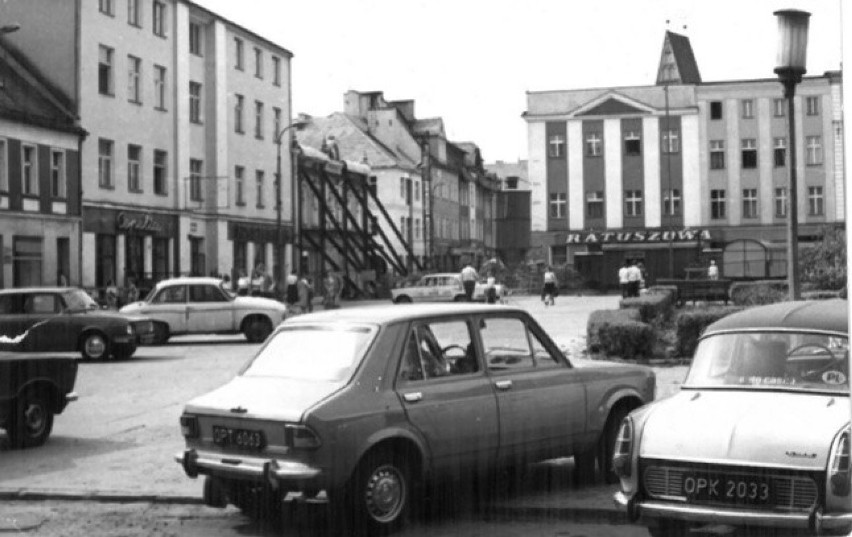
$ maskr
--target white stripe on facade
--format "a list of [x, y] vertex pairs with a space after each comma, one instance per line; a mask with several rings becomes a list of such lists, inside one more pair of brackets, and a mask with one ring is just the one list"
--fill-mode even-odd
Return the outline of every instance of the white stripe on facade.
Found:
[[642, 122], [643, 128], [642, 141], [643, 145], [644, 187], [646, 200], [645, 227], [650, 228], [661, 228], [661, 192], [659, 132], [659, 117], [645, 117]]
[[683, 185], [682, 199], [684, 227], [701, 226], [701, 207], [702, 201], [699, 162], [699, 146], [700, 140], [699, 119], [697, 114], [681, 116], [683, 177], [682, 181]]
[[832, 119], [831, 129], [833, 142], [831, 146], [826, 143], [826, 147], [832, 147], [834, 152], [834, 176], [827, 179], [834, 182], [835, 194], [834, 202], [835, 208], [835, 218], [841, 221], [845, 219], [845, 195], [844, 172], [845, 168], [844, 157], [844, 127], [842, 111], [843, 111], [842, 86], [840, 83], [832, 83], [831, 87]]
[[757, 105], [756, 116], [758, 123], [758, 169], [759, 177], [758, 208], [761, 224], [774, 224], [774, 195], [773, 176], [774, 162], [773, 158], [774, 144], [771, 128], [773, 99], [767, 98], [756, 99]]
[[726, 124], [726, 162], [728, 171], [726, 192], [727, 206], [727, 225], [736, 226], [741, 224], [740, 186], [741, 160], [739, 129], [739, 101], [735, 99], [725, 99], [724, 104], [724, 116]]
[[621, 119], [604, 119], [604, 164], [606, 201], [605, 205], [606, 213], [606, 225], [608, 229], [619, 229], [623, 227], [623, 194], [621, 138]]
[[529, 122], [528, 127], [528, 153], [529, 157], [528, 170], [531, 192], [531, 231], [547, 231], [547, 215], [549, 210], [547, 201], [546, 146], [545, 122]]
[[[833, 147], [834, 132], [833, 131], [832, 119], [829, 114], [825, 113], [832, 105], [830, 93], [822, 96], [820, 104], [820, 112], [822, 120], [822, 139], [824, 175], [825, 217], [826, 221], [836, 221], [837, 195], [835, 191], [834, 170], [834, 166], [835, 162], [831, 155], [831, 151]], [[833, 204], [828, 200], [836, 200]]]
[[568, 120], [567, 125], [568, 184], [569, 214], [569, 228], [573, 230], [580, 230], [584, 228], [584, 214], [583, 161], [582, 120]]

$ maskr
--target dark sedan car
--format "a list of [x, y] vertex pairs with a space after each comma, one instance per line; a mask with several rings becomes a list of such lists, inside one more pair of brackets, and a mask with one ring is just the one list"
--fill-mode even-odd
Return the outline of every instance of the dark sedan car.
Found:
[[80, 352], [85, 359], [105, 359], [110, 356], [120, 359], [131, 357], [139, 344], [148, 344], [153, 337], [152, 321], [142, 317], [131, 317], [117, 312], [100, 309], [95, 301], [82, 289], [57, 287], [53, 288], [25, 288], [0, 290], [0, 350], [10, 350], [28, 352]]

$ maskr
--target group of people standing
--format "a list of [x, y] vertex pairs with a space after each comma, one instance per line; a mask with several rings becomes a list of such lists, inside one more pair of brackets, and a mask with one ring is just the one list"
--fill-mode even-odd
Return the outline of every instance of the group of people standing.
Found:
[[646, 277], [646, 271], [642, 262], [634, 260], [625, 260], [618, 273], [620, 286], [623, 298], [639, 297], [640, 289], [645, 287]]
[[[467, 301], [473, 301], [476, 284], [479, 278], [479, 272], [469, 263], [461, 270], [460, 277]], [[485, 296], [486, 303], [493, 304], [497, 303], [499, 299], [497, 295], [496, 278], [493, 273], [489, 271], [486, 281]]]

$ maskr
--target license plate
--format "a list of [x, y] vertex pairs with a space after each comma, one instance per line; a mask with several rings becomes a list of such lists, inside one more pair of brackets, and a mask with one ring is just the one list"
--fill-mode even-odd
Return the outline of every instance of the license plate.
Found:
[[690, 502], [716, 502], [746, 505], [764, 505], [773, 503], [773, 492], [770, 480], [751, 476], [729, 476], [714, 474], [687, 474], [683, 476], [682, 489]]
[[265, 448], [265, 438], [262, 431], [258, 431], [232, 428], [219, 426], [213, 426], [213, 440], [215, 444], [224, 447], [231, 446], [248, 450], [259, 450]]

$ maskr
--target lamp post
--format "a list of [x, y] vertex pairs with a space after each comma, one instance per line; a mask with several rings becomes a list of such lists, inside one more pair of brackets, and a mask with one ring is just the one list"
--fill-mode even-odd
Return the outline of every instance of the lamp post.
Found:
[[[291, 130], [291, 134], [290, 139], [292, 140], [292, 129], [300, 130], [306, 126], [308, 122], [304, 120], [296, 120], [276, 133], [275, 140], [277, 148], [275, 185], [276, 187], [276, 222], [275, 245], [276, 280], [280, 285], [285, 275], [281, 273], [283, 265], [281, 252], [282, 248], [282, 179], [281, 146], [283, 137], [286, 131]], [[296, 206], [297, 201], [292, 194], [293, 188], [291, 188], [291, 219], [293, 222], [294, 236], [297, 234], [295, 222]], [[297, 179], [294, 172], [291, 181], [291, 186]]]
[[790, 300], [800, 299], [800, 289], [798, 259], [798, 208], [796, 143], [795, 130], [795, 108], [794, 103], [795, 89], [805, 72], [809, 17], [810, 13], [797, 10], [782, 10], [774, 12], [778, 22], [779, 36], [776, 73], [784, 87], [784, 96], [788, 102], [789, 150], [789, 168], [787, 226], [787, 275]]

